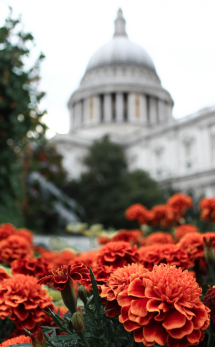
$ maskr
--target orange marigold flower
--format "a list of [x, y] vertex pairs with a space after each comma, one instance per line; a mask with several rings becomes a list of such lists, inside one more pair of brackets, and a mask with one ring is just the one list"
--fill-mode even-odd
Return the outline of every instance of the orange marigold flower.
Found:
[[99, 245], [103, 245], [111, 241], [111, 238], [110, 238], [106, 236], [101, 236], [99, 237], [98, 238], [98, 243]]
[[72, 251], [68, 250], [64, 250], [61, 252], [52, 252], [48, 250], [44, 251], [42, 251], [41, 256], [42, 259], [49, 264], [49, 268], [56, 269], [54, 268], [59, 268], [60, 266], [69, 264], [74, 262], [74, 261], [76, 257], [74, 253]]
[[201, 211], [201, 219], [207, 222], [215, 222], [215, 198], [203, 198], [200, 203], [199, 208]]
[[213, 242], [213, 246], [215, 250], [215, 232], [209, 232], [211, 231], [207, 232], [203, 234], [202, 233], [203, 238], [214, 238]]
[[63, 265], [66, 265], [72, 262], [75, 258], [76, 257], [74, 253], [70, 250], [67, 250], [67, 249], [60, 252], [59, 251], [57, 258], [56, 256], [54, 263], [55, 261], [55, 267], [57, 268]]
[[17, 259], [21, 259], [28, 255], [32, 254], [32, 250], [28, 241], [24, 238], [20, 236], [16, 235], [12, 235], [0, 242], [0, 261], [10, 264], [13, 260]]
[[203, 304], [209, 308], [211, 312], [210, 311], [210, 316], [213, 323], [215, 323], [215, 286], [211, 287], [210, 285], [209, 288], [206, 293], [204, 297]]
[[139, 223], [140, 224], [146, 224], [149, 222], [151, 215], [149, 210], [139, 203], [131, 205], [125, 212], [125, 218], [131, 221], [137, 220]]
[[179, 219], [180, 219], [180, 215], [170, 206], [169, 206], [166, 204], [163, 204], [159, 205], [155, 205], [152, 209], [152, 216], [153, 216], [151, 221], [152, 225], [159, 225], [163, 228], [174, 226]]
[[174, 240], [171, 234], [169, 233], [160, 232], [156, 232], [151, 234], [145, 239], [145, 243], [147, 246], [152, 245], [157, 243], [162, 244], [173, 244], [174, 242]]
[[30, 337], [29, 336], [21, 335], [20, 336], [12, 338], [12, 339], [5, 340], [0, 346], [8, 346], [20, 344], [27, 343], [32, 343], [32, 341]]
[[33, 276], [38, 277], [44, 276], [48, 271], [49, 270], [48, 263], [44, 262], [41, 258], [36, 258], [32, 256], [27, 256], [26, 258], [15, 260], [10, 264], [12, 270], [12, 274], [20, 274], [29, 275]]
[[89, 278], [89, 271], [85, 265], [83, 264], [77, 264], [75, 265], [64, 265], [57, 269], [51, 270], [49, 270], [49, 274], [38, 281], [39, 284], [45, 284], [43, 285], [52, 284], [55, 289], [64, 290], [67, 282], [73, 281], [71, 280], [78, 281], [85, 280]]
[[69, 262], [69, 266], [71, 264], [82, 263], [86, 266], [88, 267], [92, 267], [94, 260], [98, 251], [96, 250], [92, 250], [94, 251], [90, 251], [82, 253], [77, 255], [73, 261]]
[[17, 229], [16, 235], [17, 234], [19, 236], [21, 236], [25, 238], [30, 244], [32, 244], [34, 235], [33, 234], [32, 232], [27, 229], [21, 228], [23, 229]]
[[203, 258], [204, 257], [203, 244], [203, 235], [199, 233], [195, 232], [194, 233], [190, 233], [186, 234], [182, 237], [177, 245], [187, 253], [192, 261]]
[[[108, 280], [110, 276], [110, 274], [116, 269], [112, 266], [108, 266], [102, 265], [103, 266], [98, 266], [92, 267], [92, 270], [96, 281], [98, 286], [98, 290], [100, 291], [100, 286], [106, 283]], [[92, 287], [91, 279], [90, 278], [82, 282], [82, 284], [86, 287], [87, 291], [89, 291], [93, 288]]]
[[0, 225], [0, 241], [1, 241], [16, 233], [16, 229], [12, 224], [8, 223], [5, 223]]
[[4, 280], [5, 279], [10, 278], [10, 277], [7, 273], [4, 268], [0, 268], [0, 282]]
[[53, 310], [54, 312], [58, 314], [58, 312], [60, 316], [63, 317], [64, 317], [64, 315], [68, 312], [68, 308], [65, 307], [55, 306]]
[[120, 268], [116, 269], [110, 276], [106, 284], [101, 286], [101, 292], [100, 296], [106, 299], [107, 303], [105, 307], [105, 311], [111, 309], [110, 311], [105, 314], [110, 317], [114, 317], [120, 314], [121, 308], [117, 302], [117, 298], [118, 294], [127, 288], [132, 281], [136, 278], [142, 278], [143, 274], [150, 272], [139, 264], [133, 264]]
[[146, 268], [152, 271], [153, 265], [157, 265], [162, 263], [172, 265], [177, 265], [175, 266], [180, 267], [183, 269], [188, 269], [188, 268], [193, 266], [194, 265], [187, 253], [181, 248], [177, 245], [173, 244], [161, 245], [163, 244], [155, 244], [150, 246], [142, 247], [138, 250], [140, 256], [139, 260], [142, 265]]
[[183, 273], [181, 268], [177, 268], [169, 265], [162, 264], [158, 266], [155, 265], [151, 273], [146, 273], [142, 279], [138, 278], [134, 279], [127, 288], [117, 295], [117, 300], [120, 307], [121, 305], [121, 313], [119, 320], [127, 331], [133, 331], [134, 339], [137, 344], [141, 342], [146, 346], [152, 346], [156, 343], [162, 346], [167, 343], [169, 347], [185, 347], [198, 344], [204, 337], [204, 331], [209, 325], [209, 314], [210, 310], [200, 301], [201, 289], [193, 277], [191, 277], [186, 269]]
[[178, 226], [175, 230], [175, 236], [176, 240], [178, 240], [182, 238], [185, 234], [196, 232], [199, 232], [198, 228], [193, 225], [189, 224], [183, 224], [185, 225]]
[[194, 207], [193, 206], [193, 202], [191, 197], [185, 194], [181, 193], [176, 193], [168, 199], [167, 204], [168, 205], [175, 209], [180, 215], [183, 215], [185, 213], [186, 209]]
[[110, 242], [105, 245], [99, 250], [98, 251], [95, 259], [94, 266], [99, 265], [97, 266], [104, 265], [113, 266], [114, 268], [121, 267], [125, 265], [130, 264], [134, 262], [138, 262], [139, 258], [139, 255], [137, 251], [137, 247], [136, 245], [132, 246], [127, 242], [121, 241], [117, 242]]
[[23, 329], [23, 327], [30, 330], [34, 328], [37, 323], [43, 321], [47, 315], [43, 310], [48, 307], [53, 308], [52, 300], [44, 289], [37, 283], [37, 279], [31, 276], [27, 276], [19, 274], [4, 280], [0, 284], [0, 318], [4, 319], [8, 316], [16, 325], [19, 329]]
[[134, 230], [125, 230], [119, 231], [116, 235], [112, 237], [111, 241], [115, 242], [118, 241], [123, 241], [128, 242], [132, 244], [138, 244], [141, 240], [142, 236], [143, 238], [143, 233], [138, 229]]
[[[50, 268], [53, 269], [59, 267], [56, 264], [56, 260], [58, 257], [59, 253], [55, 251], [54, 251], [45, 250], [41, 252], [41, 258], [44, 262], [48, 263]], [[34, 248], [35, 250], [35, 247]]]

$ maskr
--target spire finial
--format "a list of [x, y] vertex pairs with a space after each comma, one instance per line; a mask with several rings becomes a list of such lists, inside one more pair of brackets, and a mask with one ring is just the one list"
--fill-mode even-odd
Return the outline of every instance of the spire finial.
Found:
[[123, 12], [122, 11], [120, 7], [117, 13], [117, 17], [114, 22], [115, 24], [115, 29], [114, 36], [127, 36], [126, 29], [125, 31], [125, 26], [126, 22], [123, 16]]

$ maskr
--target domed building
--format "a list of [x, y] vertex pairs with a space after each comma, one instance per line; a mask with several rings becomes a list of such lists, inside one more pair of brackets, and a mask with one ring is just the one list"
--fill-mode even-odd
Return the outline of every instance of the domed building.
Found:
[[77, 178], [84, 169], [82, 159], [91, 144], [96, 140], [108, 133], [113, 142], [120, 144], [125, 150], [128, 160], [130, 170], [142, 169], [147, 171], [163, 185], [170, 185], [176, 189], [198, 195], [215, 195], [215, 108], [205, 109], [195, 114], [176, 121], [172, 116], [173, 101], [169, 92], [163, 88], [152, 59], [143, 48], [130, 41], [126, 32], [126, 23], [121, 8], [117, 14], [114, 33], [112, 40], [97, 50], [90, 59], [79, 87], [71, 96], [68, 105], [70, 113], [70, 129], [68, 134], [55, 136], [51, 141], [56, 145], [58, 150], [64, 157], [64, 165], [71, 178]]

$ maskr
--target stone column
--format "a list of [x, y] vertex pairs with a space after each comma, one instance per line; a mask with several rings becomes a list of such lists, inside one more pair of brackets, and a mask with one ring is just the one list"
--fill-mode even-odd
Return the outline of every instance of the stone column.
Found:
[[135, 94], [131, 93], [129, 94], [128, 95], [128, 122], [132, 122], [131, 123], [134, 121], [135, 113]]
[[90, 99], [88, 98], [84, 100], [83, 105], [84, 110], [82, 111], [84, 112], [83, 117], [83, 123], [84, 125], [88, 125], [89, 124], [90, 112]]
[[144, 95], [140, 95], [140, 120], [141, 124], [146, 125], [147, 123], [147, 105], [146, 96]]
[[124, 102], [123, 98], [123, 94], [121, 93], [117, 93], [116, 96], [116, 122], [123, 122], [123, 113], [124, 109], [123, 100]]
[[82, 106], [82, 105], [81, 101], [80, 101], [76, 103], [75, 106], [75, 125], [76, 129], [78, 127], [80, 127], [81, 123]]
[[158, 102], [158, 119], [159, 123], [160, 123], [164, 122], [167, 117], [166, 112], [165, 102], [164, 101], [159, 99]]
[[71, 132], [73, 130], [74, 126], [74, 108], [73, 104], [70, 108], [70, 118], [69, 131]]
[[149, 100], [149, 120], [151, 125], [153, 125], [157, 123], [157, 99], [153, 97], [150, 97]]
[[166, 109], [167, 119], [168, 121], [172, 121], [172, 105], [170, 104], [166, 104]]
[[93, 99], [93, 114], [92, 123], [95, 124], [99, 123], [100, 121], [100, 98], [99, 96], [95, 96]]
[[111, 94], [105, 94], [104, 97], [104, 122], [108, 123], [111, 122], [112, 116], [112, 103]]

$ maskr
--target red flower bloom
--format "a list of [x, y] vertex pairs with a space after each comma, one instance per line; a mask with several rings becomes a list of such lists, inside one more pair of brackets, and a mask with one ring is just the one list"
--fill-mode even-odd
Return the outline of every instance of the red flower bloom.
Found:
[[28, 255], [32, 254], [32, 250], [31, 250], [29, 242], [24, 238], [20, 236], [16, 235], [12, 235], [0, 242], [0, 261], [10, 264], [13, 260], [18, 259], [24, 258], [27, 254]]
[[192, 261], [196, 261], [194, 260], [200, 259], [204, 257], [203, 244], [203, 238], [202, 234], [195, 232], [193, 233], [189, 233], [184, 235], [180, 240], [178, 244], [178, 246], [186, 252], [189, 256], [191, 260]]
[[41, 256], [42, 259], [49, 264], [49, 268], [56, 269], [54, 268], [59, 268], [60, 266], [70, 264], [68, 263], [73, 263], [76, 257], [74, 253], [72, 251], [68, 250], [64, 250], [61, 252], [53, 252], [46, 250], [47, 251], [42, 251]]
[[4, 268], [0, 268], [0, 282], [4, 280], [5, 279], [10, 278], [10, 277], [6, 272]]
[[155, 264], [157, 265], [162, 263], [172, 265], [177, 265], [175, 266], [180, 267], [183, 269], [188, 269], [188, 268], [193, 266], [194, 265], [187, 253], [181, 248], [177, 245], [171, 244], [161, 245], [163, 244], [155, 244], [151, 246], [141, 247], [138, 251], [140, 256], [139, 260], [142, 265], [146, 268], [150, 270], [152, 270], [152, 269]]
[[172, 235], [169, 233], [160, 232], [156, 232], [151, 234], [145, 239], [145, 243], [147, 246], [152, 245], [157, 243], [162, 244], [173, 244], [174, 242]]
[[203, 236], [201, 237], [206, 238], [214, 238], [213, 242], [213, 246], [215, 250], [215, 232], [207, 232], [201, 235]]
[[1, 241], [16, 233], [16, 229], [15, 228], [12, 224], [9, 223], [5, 223], [0, 225], [0, 241]]
[[135, 205], [131, 205], [125, 212], [125, 218], [131, 221], [137, 220], [139, 223], [140, 224], [147, 224], [149, 221], [151, 217], [150, 211], [146, 209], [143, 205], [139, 204], [133, 204]]
[[185, 213], [186, 209], [191, 208], [193, 207], [193, 203], [191, 197], [185, 194], [180, 193], [176, 193], [168, 199], [167, 204], [174, 209], [181, 215], [182, 215]]
[[57, 269], [53, 270], [49, 270], [49, 274], [38, 281], [39, 284], [43, 284], [45, 285], [49, 284], [53, 284], [53, 287], [62, 291], [65, 287], [67, 282], [72, 282], [72, 280], [76, 281], [80, 281], [85, 280], [89, 278], [89, 271], [85, 265], [81, 264], [77, 264], [75, 265], [70, 265], [68, 266], [64, 265]]
[[52, 308], [53, 307], [51, 299], [45, 290], [41, 288], [41, 286], [37, 284], [37, 279], [31, 276], [27, 276], [19, 274], [7, 279], [3, 280], [0, 284], [0, 318], [4, 319], [9, 316], [9, 317], [16, 325], [19, 329], [25, 328], [30, 330], [34, 328], [37, 323], [43, 321], [47, 315], [43, 310], [48, 307]]
[[67, 265], [67, 264], [72, 262], [73, 260], [74, 262], [75, 257], [76, 257], [74, 253], [70, 250], [68, 250], [66, 249], [59, 253], [54, 262], [55, 262], [55, 268], [58, 268], [63, 265]]
[[111, 241], [111, 238], [105, 236], [102, 236], [98, 237], [98, 243], [99, 245], [103, 245]]
[[27, 343], [32, 343], [32, 341], [30, 337], [29, 336], [21, 335], [20, 336], [12, 338], [12, 339], [5, 340], [0, 346], [8, 346], [20, 344]]
[[130, 264], [134, 262], [138, 262], [139, 258], [139, 254], [138, 254], [136, 245], [132, 246], [127, 242], [120, 241], [118, 242], [110, 242], [108, 243], [99, 250], [98, 251], [95, 259], [94, 266], [99, 265], [97, 266], [104, 265], [113, 266], [114, 268], [121, 267], [125, 265]]
[[203, 198], [200, 203], [199, 208], [201, 211], [201, 219], [207, 222], [215, 222], [215, 198]]
[[209, 325], [209, 314], [210, 310], [202, 304], [200, 300], [201, 290], [193, 277], [189, 275], [187, 270], [183, 272], [180, 268], [178, 269], [174, 266], [162, 264], [154, 267], [153, 272], [144, 274], [142, 279], [136, 278], [130, 284], [128, 288], [119, 293], [117, 299], [118, 303], [121, 307], [121, 314], [119, 319], [127, 331], [133, 331], [134, 339], [137, 344], [141, 342], [146, 346], [152, 346], [156, 343], [162, 346], [167, 343], [169, 347], [185, 347], [198, 344], [204, 337], [204, 331]]
[[[98, 266], [92, 267], [92, 269], [95, 279], [97, 283], [98, 289], [100, 292], [100, 287], [107, 282], [109, 278], [111, 273], [115, 270], [115, 268], [111, 266], [107, 266], [103, 265], [102, 266]], [[90, 277], [86, 280], [81, 282], [86, 287], [87, 291], [90, 291], [92, 288], [91, 278]]]
[[97, 252], [97, 250], [92, 250], [94, 251], [90, 251], [82, 253], [77, 255], [73, 261], [69, 262], [69, 265], [81, 263], [83, 263], [85, 266], [92, 267], [92, 265], [96, 256]]
[[211, 312], [210, 311], [210, 316], [213, 323], [215, 323], [215, 287], [214, 285], [211, 289], [210, 285], [209, 288], [206, 293], [204, 297], [203, 304], [209, 308]]
[[189, 224], [183, 224], [185, 225], [178, 226], [175, 230], [175, 236], [176, 240], [178, 240], [182, 238], [185, 234], [196, 232], [199, 232], [198, 228], [193, 225]]
[[116, 235], [112, 237], [111, 241], [114, 242], [119, 241], [123, 241], [128, 242], [132, 244], [138, 244], [143, 236], [143, 234], [141, 230], [137, 229], [138, 230], [125, 230], [119, 231]]
[[24, 237], [31, 245], [33, 241], [33, 236], [34, 236], [32, 232], [31, 232], [27, 229], [21, 228], [23, 229], [17, 229], [16, 235]]
[[152, 209], [152, 217], [153, 215], [151, 222], [152, 225], [159, 225], [163, 228], [174, 226], [179, 219], [180, 219], [180, 215], [170, 206], [167, 205], [167, 204], [164, 204], [160, 205], [155, 205]]
[[29, 275], [33, 276], [38, 277], [44, 276], [48, 271], [49, 268], [47, 263], [45, 262], [40, 258], [36, 258], [31, 256], [27, 256], [26, 258], [20, 259], [14, 261], [10, 264], [12, 269], [12, 274], [20, 274]]
[[101, 292], [100, 296], [108, 301], [105, 307], [105, 310], [113, 309], [105, 314], [110, 317], [114, 317], [120, 314], [121, 308], [117, 302], [117, 297], [119, 293], [128, 288], [129, 284], [136, 278], [142, 279], [143, 275], [149, 271], [139, 264], [133, 264], [125, 267], [116, 269], [110, 276], [106, 284], [101, 286]]

